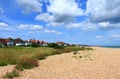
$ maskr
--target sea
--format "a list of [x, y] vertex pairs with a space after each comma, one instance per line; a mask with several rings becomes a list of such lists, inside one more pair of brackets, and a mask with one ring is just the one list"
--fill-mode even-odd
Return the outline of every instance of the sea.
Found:
[[100, 47], [112, 48], [120, 48], [120, 46], [102, 46]]

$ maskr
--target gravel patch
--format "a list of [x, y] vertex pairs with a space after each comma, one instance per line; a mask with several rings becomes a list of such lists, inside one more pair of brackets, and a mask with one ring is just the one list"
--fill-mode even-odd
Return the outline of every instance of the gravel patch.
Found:
[[8, 72], [10, 72], [14, 69], [15, 65], [10, 65], [6, 66], [0, 67], [0, 79], [3, 79], [3, 76]]

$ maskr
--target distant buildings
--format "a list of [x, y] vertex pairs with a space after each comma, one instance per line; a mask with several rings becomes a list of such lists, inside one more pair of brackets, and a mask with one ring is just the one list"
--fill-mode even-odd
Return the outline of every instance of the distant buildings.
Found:
[[[0, 38], [0, 47], [6, 47], [19, 46], [32, 46], [32, 44], [34, 44], [38, 46], [47, 46], [51, 43], [39, 40], [32, 39], [28, 40], [23, 40], [19, 38], [14, 39], [10, 38], [5, 38], [7, 39], [3, 38]], [[83, 46], [85, 45], [75, 44], [70, 44], [63, 42], [57, 42], [53, 44], [57, 44], [59, 46], [75, 46], [78, 47]]]
[[69, 46], [71, 45], [63, 42], [56, 42], [56, 44], [58, 44], [60, 46]]
[[48, 46], [49, 43], [44, 41], [37, 40], [33, 39], [27, 40], [23, 40], [19, 38], [15, 39], [10, 38], [4, 39], [6, 38], [0, 38], [0, 47], [5, 47], [18, 46], [31, 46], [33, 42], [34, 43], [35, 43], [40, 46]]

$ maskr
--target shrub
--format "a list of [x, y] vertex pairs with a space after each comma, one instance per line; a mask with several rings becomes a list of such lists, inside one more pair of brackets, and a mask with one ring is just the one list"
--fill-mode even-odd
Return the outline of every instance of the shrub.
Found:
[[39, 44], [35, 43], [31, 43], [33, 44], [30, 46], [35, 47], [39, 47]]
[[51, 47], [57, 49], [64, 49], [66, 47], [64, 46], [59, 46], [58, 44], [54, 43], [50, 43], [49, 42], [48, 47]]
[[30, 69], [34, 67], [38, 67], [38, 61], [34, 59], [24, 59], [19, 61], [17, 66], [15, 67], [19, 70]]
[[0, 62], [0, 66], [7, 66], [7, 62], [6, 64], [3, 60], [3, 62]]
[[19, 77], [20, 76], [17, 70], [13, 70], [12, 72], [6, 73], [7, 74], [3, 77], [9, 79], [13, 79], [13, 77]]
[[0, 43], [0, 48], [2, 48], [2, 45]]
[[86, 50], [93, 50], [93, 48], [86, 48]]
[[79, 52], [75, 51], [74, 50], [73, 54], [77, 54]]
[[58, 49], [56, 50], [54, 50], [54, 54], [59, 54], [64, 53], [62, 50]]
[[66, 47], [63, 46], [59, 46], [57, 45], [53, 48], [58, 49], [64, 49]]
[[47, 58], [45, 57], [47, 56], [43, 53], [42, 53], [38, 55], [37, 56], [36, 58], [40, 60]]
[[12, 65], [16, 64], [16, 60], [15, 59], [11, 61], [10, 64]]

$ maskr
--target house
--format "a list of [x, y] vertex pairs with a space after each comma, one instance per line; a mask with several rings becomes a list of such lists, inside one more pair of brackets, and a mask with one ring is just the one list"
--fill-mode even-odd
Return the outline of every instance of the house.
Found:
[[7, 46], [14, 46], [14, 39], [10, 38], [6, 39], [5, 40], [5, 44], [6, 42]]
[[62, 42], [56, 42], [57, 45], [62, 46], [69, 46], [69, 44]]
[[35, 43], [39, 45], [40, 46], [48, 46], [48, 42], [41, 41], [39, 40], [31, 39], [30, 41], [31, 43]]
[[40, 43], [40, 41], [38, 40], [32, 39], [28, 42], [35, 43]]
[[3, 47], [10, 46], [8, 47], [13, 46], [14, 46], [14, 40], [11, 38], [6, 39], [0, 38], [0, 46]]
[[64, 45], [64, 42], [56, 42], [57, 45], [62, 46]]
[[64, 43], [64, 46], [70, 46], [70, 44], [66, 43]]
[[1, 38], [0, 39], [0, 47], [5, 47], [5, 39]]
[[25, 43], [22, 39], [18, 38], [14, 40], [15, 47], [16, 46], [25, 46]]
[[48, 42], [44, 42], [43, 41], [42, 46], [48, 46]]
[[33, 44], [29, 41], [31, 40], [25, 40], [25, 46], [29, 46]]

